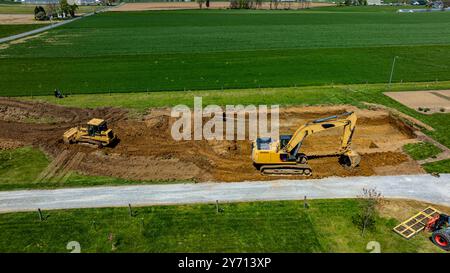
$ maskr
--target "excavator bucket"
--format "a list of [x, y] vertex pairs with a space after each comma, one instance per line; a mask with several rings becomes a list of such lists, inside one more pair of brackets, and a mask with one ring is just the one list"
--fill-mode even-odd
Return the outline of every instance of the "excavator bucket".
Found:
[[342, 155], [339, 160], [341, 165], [342, 165], [347, 168], [352, 169], [356, 167], [360, 164], [361, 158], [361, 157], [357, 152], [350, 150]]

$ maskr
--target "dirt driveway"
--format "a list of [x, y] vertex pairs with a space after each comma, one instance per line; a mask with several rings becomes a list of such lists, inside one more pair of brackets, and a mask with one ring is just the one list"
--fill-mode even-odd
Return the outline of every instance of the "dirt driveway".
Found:
[[0, 14], [0, 25], [5, 24], [11, 25], [12, 24], [47, 24], [51, 22], [49, 21], [37, 21], [34, 19], [34, 15], [30, 14]]
[[[385, 92], [384, 94], [406, 106], [419, 112], [428, 114], [437, 113], [450, 113], [450, 90], [433, 90], [431, 91], [418, 91], [396, 92]], [[420, 111], [419, 108], [424, 109], [429, 109], [429, 111]]]

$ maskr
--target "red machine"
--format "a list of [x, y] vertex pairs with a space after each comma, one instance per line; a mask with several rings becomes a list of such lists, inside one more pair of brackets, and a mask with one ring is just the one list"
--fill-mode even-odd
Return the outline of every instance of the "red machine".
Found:
[[430, 219], [424, 229], [432, 233], [431, 238], [434, 244], [443, 249], [450, 252], [450, 216], [445, 214], [440, 214]]

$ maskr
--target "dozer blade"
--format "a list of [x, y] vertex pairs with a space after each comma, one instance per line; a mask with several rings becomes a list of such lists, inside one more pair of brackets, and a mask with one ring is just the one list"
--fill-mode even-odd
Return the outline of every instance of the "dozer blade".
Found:
[[260, 167], [260, 170], [263, 175], [280, 176], [309, 176], [312, 174], [312, 170], [308, 164], [298, 164], [294, 165], [264, 165]]

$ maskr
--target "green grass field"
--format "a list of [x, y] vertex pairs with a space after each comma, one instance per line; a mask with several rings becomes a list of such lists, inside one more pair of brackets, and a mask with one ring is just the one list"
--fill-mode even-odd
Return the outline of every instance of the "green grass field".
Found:
[[415, 143], [407, 144], [402, 148], [415, 160], [421, 160], [429, 158], [435, 156], [443, 151], [431, 143], [427, 142], [421, 142], [419, 143]]
[[[333, 12], [385, 12], [392, 13], [396, 12], [400, 9], [421, 9], [425, 8], [424, 6], [402, 5], [398, 6], [342, 6], [318, 7], [312, 8], [307, 11], [314, 12], [318, 11], [322, 12], [326, 11]], [[384, 3], [387, 3], [391, 1], [389, 1], [384, 1]]]
[[83, 209], [57, 211], [44, 211], [45, 221], [40, 222], [36, 212], [0, 214], [0, 252], [70, 252], [66, 248], [68, 241], [79, 241], [82, 252], [368, 252], [365, 247], [369, 241], [379, 241], [382, 252], [440, 252], [429, 240], [427, 234], [423, 233], [410, 240], [406, 240], [392, 232], [392, 228], [399, 222], [395, 219], [378, 217], [375, 230], [367, 232], [363, 238], [360, 231], [352, 222], [352, 218], [357, 212], [358, 204], [357, 200], [311, 200], [309, 209], [304, 209], [302, 201], [259, 202], [253, 203], [222, 204], [223, 213], [216, 213], [215, 205], [154, 206], [134, 209], [135, 217], [129, 217], [128, 208]]
[[21, 148], [6, 150], [0, 150], [0, 191], [26, 189], [47, 189], [77, 187], [88, 187], [104, 185], [160, 184], [181, 183], [192, 183], [195, 181], [185, 180], [181, 181], [173, 180], [163, 180], [141, 181], [128, 180], [114, 177], [91, 176], [87, 176], [73, 171], [65, 182], [49, 180], [41, 181], [36, 181], [39, 175], [49, 165], [49, 160], [42, 151], [36, 148], [28, 147]]
[[398, 14], [391, 12], [269, 11], [244, 11], [194, 10], [190, 11], [170, 11], [105, 13], [89, 17], [48, 32], [33, 39], [0, 50], [0, 73], [5, 76], [0, 78], [0, 94], [10, 96], [48, 94], [57, 87], [75, 93], [127, 92], [173, 90], [216, 89], [321, 85], [333, 83], [371, 83], [388, 81], [393, 57], [398, 56], [393, 81], [419, 81], [450, 80], [448, 71], [450, 60], [450, 13]]
[[449, 173], [450, 171], [450, 159], [446, 159], [448, 160], [443, 160], [435, 162], [429, 163], [424, 164], [423, 167], [427, 172], [432, 173]]
[[7, 189], [11, 187], [16, 188], [15, 184], [18, 183], [30, 182], [37, 178], [37, 177], [44, 168], [48, 165], [49, 161], [43, 153], [36, 149], [28, 147], [11, 150], [0, 150], [0, 188], [4, 187]]
[[43, 26], [42, 24], [23, 24], [5, 25], [1, 25], [0, 23], [0, 38], [1, 38], [17, 34], [29, 31]]

